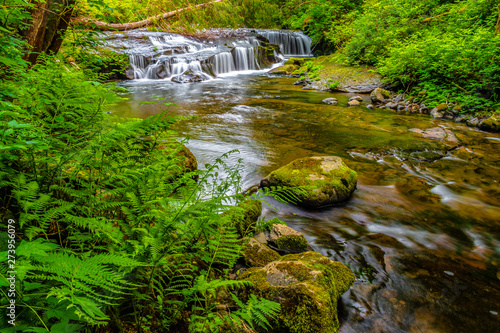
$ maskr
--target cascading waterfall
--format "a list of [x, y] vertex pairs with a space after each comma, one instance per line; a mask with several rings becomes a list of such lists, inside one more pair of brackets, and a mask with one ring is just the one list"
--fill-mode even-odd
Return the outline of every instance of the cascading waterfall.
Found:
[[263, 30], [257, 32], [268, 39], [271, 44], [275, 44], [279, 45], [282, 53], [286, 55], [294, 55], [309, 56], [311, 52], [311, 40], [308, 36], [301, 32], [290, 31], [270, 30]]
[[[166, 79], [178, 82], [192, 82], [209, 79], [222, 74], [261, 70], [266, 68], [270, 68], [272, 64], [279, 62], [282, 54], [308, 56], [310, 52], [311, 40], [304, 33], [289, 31], [267, 30], [258, 31], [241, 29], [234, 31], [235, 37], [222, 37], [199, 39], [175, 34], [160, 32], [151, 32], [144, 30], [135, 30], [122, 34], [109, 35], [108, 46], [114, 47], [115, 51], [129, 54], [131, 69], [127, 71], [127, 77], [132, 79]], [[262, 37], [269, 39], [269, 45]]]
[[149, 62], [145, 56], [138, 54], [130, 54], [129, 58], [131, 66], [133, 67], [134, 71], [134, 79], [141, 79], [146, 77], [147, 68], [149, 64]]
[[217, 54], [212, 57], [211, 60], [212, 69], [214, 74], [217, 75], [225, 73], [229, 73], [235, 71], [236, 69], [233, 58], [233, 55], [229, 52], [224, 52]]
[[255, 53], [255, 49], [252, 47], [236, 47], [232, 52], [233, 54], [235, 67], [236, 71], [244, 71], [260, 69], [260, 68], [256, 60]]

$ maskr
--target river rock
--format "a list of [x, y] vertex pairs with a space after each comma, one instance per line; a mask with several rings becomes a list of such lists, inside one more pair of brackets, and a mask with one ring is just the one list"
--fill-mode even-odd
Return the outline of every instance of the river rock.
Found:
[[321, 101], [323, 102], [330, 105], [337, 105], [338, 103], [337, 99], [335, 98], [327, 98]]
[[373, 105], [371, 104], [369, 104], [365, 107], [368, 109], [374, 109]]
[[[260, 183], [260, 187], [281, 186], [292, 187], [291, 191], [293, 191], [298, 198], [297, 205], [313, 208], [317, 208], [331, 205], [343, 202], [349, 198], [356, 188], [357, 182], [357, 176], [356, 172], [347, 167], [340, 157], [332, 156], [322, 156], [320, 157], [309, 157], [298, 159], [272, 172], [264, 179]], [[303, 187], [302, 190], [292, 188]]]
[[499, 114], [495, 114], [486, 119], [485, 119], [479, 123], [479, 128], [486, 131], [495, 132], [500, 132], [500, 116]]
[[308, 243], [303, 234], [283, 224], [273, 224], [270, 233], [269, 238], [269, 242], [271, 247], [276, 249], [280, 254], [284, 254], [297, 253], [304, 252], [311, 249]]
[[248, 298], [251, 294], [281, 303], [281, 312], [273, 324], [271, 332], [330, 333], [336, 333], [339, 329], [339, 322], [337, 312], [337, 303], [342, 294], [350, 288], [354, 281], [354, 275], [346, 266], [341, 263], [333, 261], [316, 252], [303, 252], [305, 253], [287, 255], [262, 267], [253, 267], [245, 271], [238, 279], [252, 282], [252, 286], [248, 286], [240, 293], [243, 299]]
[[277, 260], [281, 257], [277, 252], [271, 249], [263, 243], [252, 237], [249, 241], [245, 246], [243, 252], [243, 257], [246, 263], [250, 267], [262, 267], [268, 264], [273, 261]]
[[243, 237], [255, 231], [255, 227], [258, 219], [262, 213], [262, 203], [258, 200], [253, 200], [249, 199], [228, 210], [224, 215], [232, 221], [234, 226], [237, 230], [240, 236]]
[[450, 130], [439, 127], [434, 127], [424, 130], [423, 130], [415, 128], [409, 129], [409, 131], [416, 133], [420, 135], [425, 138], [438, 140], [442, 140], [454, 143], [458, 143], [459, 141], [456, 137], [454, 133]]
[[270, 71], [270, 73], [274, 74], [285, 75], [291, 75], [294, 71], [298, 69], [299, 67], [295, 65], [289, 65], [285, 64], [284, 66], [278, 67]]
[[305, 58], [290, 58], [283, 64], [286, 65], [292, 65], [300, 67], [304, 65], [304, 64], [307, 59]]
[[[194, 154], [184, 145], [179, 146], [177, 142], [163, 142], [162, 144], [157, 146], [159, 150], [162, 150], [165, 154], [169, 155], [173, 153], [173, 155], [176, 159], [176, 167], [172, 169], [171, 173], [172, 171], [176, 177], [183, 175], [184, 173], [196, 171], [198, 167], [197, 160]], [[145, 145], [153, 141], [149, 140], [144, 140]]]
[[183, 83], [200, 82], [204, 81], [208, 79], [206, 74], [200, 72], [196, 73], [191, 70], [186, 71], [180, 75], [174, 76], [170, 80], [177, 83]]
[[357, 100], [352, 100], [347, 103], [349, 107], [350, 106], [359, 106], [361, 103]]
[[392, 109], [396, 109], [398, 106], [398, 104], [394, 102], [390, 102], [386, 104], [386, 107]]
[[438, 105], [430, 111], [430, 114], [433, 118], [438, 119], [442, 119], [444, 116], [448, 108], [448, 105], [444, 103]]
[[373, 103], [381, 103], [390, 98], [390, 92], [381, 88], [377, 88], [371, 92], [370, 97]]
[[363, 98], [361, 96], [357, 95], [356, 96], [352, 96], [349, 100], [350, 101], [355, 100], [361, 102], [363, 101]]

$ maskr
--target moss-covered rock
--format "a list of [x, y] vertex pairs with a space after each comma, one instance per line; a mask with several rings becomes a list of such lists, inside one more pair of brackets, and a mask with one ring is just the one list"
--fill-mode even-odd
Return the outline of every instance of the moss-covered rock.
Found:
[[241, 237], [244, 237], [248, 234], [255, 231], [256, 223], [258, 219], [262, 213], [262, 203], [257, 200], [247, 200], [234, 207], [224, 214], [229, 217], [233, 223]]
[[252, 286], [247, 287], [242, 293], [243, 298], [252, 294], [281, 303], [281, 312], [269, 332], [316, 333], [334, 333], [339, 331], [339, 323], [337, 315], [337, 302], [341, 295], [347, 291], [354, 282], [354, 275], [347, 267], [340, 263], [331, 260], [316, 252], [304, 252], [304, 253], [287, 255], [260, 268], [250, 268], [241, 275], [239, 279], [253, 282]]
[[390, 92], [381, 88], [377, 88], [371, 92], [370, 97], [373, 103], [381, 103], [390, 98], [391, 96]]
[[280, 256], [277, 252], [271, 249], [254, 238], [250, 238], [249, 242], [245, 246], [243, 253], [243, 257], [247, 265], [251, 267], [262, 267], [268, 264], [273, 261], [278, 260]]
[[298, 69], [299, 69], [299, 67], [295, 65], [291, 64], [293, 65], [286, 65], [278, 67], [270, 71], [270, 73], [275, 74], [286, 75], [290, 75]]
[[[285, 166], [274, 171], [261, 181], [260, 187], [281, 186], [292, 187], [292, 190], [299, 199], [297, 204], [305, 207], [318, 208], [340, 203], [347, 200], [356, 188], [357, 182], [357, 173], [345, 165], [340, 157], [332, 156], [324, 156], [320, 157], [312, 157], [297, 159]], [[298, 186], [304, 190], [297, 190]]]
[[284, 253], [298, 253], [303, 252], [310, 249], [309, 245], [303, 234], [285, 225], [281, 224], [272, 224], [271, 230], [269, 238], [269, 242], [276, 247], [279, 252]]
[[285, 63], [285, 65], [294, 65], [299, 67], [303, 66], [306, 60], [310, 60], [311, 59], [299, 58], [289, 58]]
[[500, 132], [500, 116], [499, 114], [495, 114], [479, 123], [479, 128], [486, 131], [495, 132]]

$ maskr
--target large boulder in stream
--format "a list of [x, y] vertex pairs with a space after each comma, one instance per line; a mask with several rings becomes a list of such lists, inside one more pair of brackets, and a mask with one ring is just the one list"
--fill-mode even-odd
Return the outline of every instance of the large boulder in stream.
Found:
[[281, 303], [281, 312], [272, 325], [271, 332], [316, 333], [336, 333], [339, 329], [339, 323], [337, 313], [337, 301], [351, 286], [354, 281], [354, 275], [346, 266], [341, 263], [333, 261], [316, 252], [309, 251], [303, 253], [286, 255], [262, 267], [252, 267], [245, 271], [238, 279], [252, 282], [252, 286], [248, 286], [240, 293], [243, 299], [249, 297], [251, 294]]
[[356, 188], [357, 182], [357, 173], [346, 166], [340, 157], [332, 156], [322, 156], [320, 157], [310, 157], [298, 159], [274, 171], [261, 181], [260, 187], [283, 186], [290, 187], [299, 200], [296, 204], [309, 208], [319, 208], [328, 206], [343, 202], [349, 198]]

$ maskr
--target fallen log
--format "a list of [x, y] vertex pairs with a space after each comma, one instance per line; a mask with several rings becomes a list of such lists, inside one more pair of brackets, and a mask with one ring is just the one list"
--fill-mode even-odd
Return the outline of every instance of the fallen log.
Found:
[[176, 15], [184, 11], [187, 11], [211, 5], [215, 3], [223, 2], [225, 0], [214, 0], [214, 1], [183, 8], [153, 16], [141, 21], [126, 23], [122, 24], [114, 23], [108, 23], [81, 18], [75, 18], [71, 21], [80, 25], [91, 27], [95, 29], [99, 29], [105, 31], [122, 31], [136, 29], [144, 27], [150, 25], [154, 22], [162, 19], [166, 19]]

